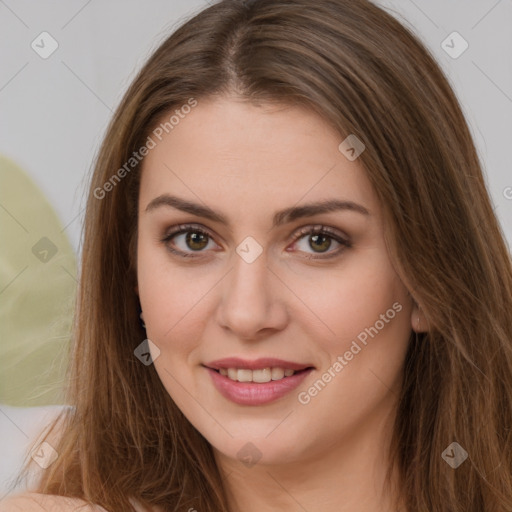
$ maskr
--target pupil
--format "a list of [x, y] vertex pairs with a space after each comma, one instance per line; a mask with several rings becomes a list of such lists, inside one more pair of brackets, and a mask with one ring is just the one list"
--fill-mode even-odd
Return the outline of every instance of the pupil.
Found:
[[[199, 250], [203, 248], [207, 245], [207, 239], [206, 241], [207, 236], [202, 233], [193, 232], [189, 232], [187, 235], [187, 239], [186, 240], [189, 247], [193, 250]], [[199, 244], [199, 247], [194, 247], [194, 244]]]
[[[327, 243], [327, 245], [324, 244], [324, 248], [325, 250], [329, 249], [330, 245], [330, 238], [326, 237], [328, 236], [323, 235], [315, 234], [317, 235], [312, 235], [311, 239], [313, 240], [313, 243], [317, 243], [319, 239], [323, 239], [325, 243], [326, 241]], [[316, 249], [314, 248], [310, 240], [310, 246], [312, 249]]]

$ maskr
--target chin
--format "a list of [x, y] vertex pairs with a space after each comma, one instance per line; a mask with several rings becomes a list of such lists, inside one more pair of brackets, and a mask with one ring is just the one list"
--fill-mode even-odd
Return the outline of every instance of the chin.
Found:
[[216, 456], [222, 456], [228, 458], [249, 468], [255, 465], [281, 465], [294, 462], [301, 457], [297, 450], [300, 445], [298, 439], [294, 439], [287, 436], [276, 436], [271, 440], [272, 434], [268, 437], [264, 436], [251, 436], [247, 435], [228, 439], [216, 440], [211, 440], [207, 438], [216, 453]]

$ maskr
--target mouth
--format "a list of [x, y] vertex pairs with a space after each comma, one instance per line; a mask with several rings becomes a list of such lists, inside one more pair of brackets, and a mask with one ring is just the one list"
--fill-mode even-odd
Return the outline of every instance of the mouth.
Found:
[[312, 364], [304, 364], [271, 358], [259, 359], [255, 361], [248, 361], [237, 358], [227, 358], [202, 365], [210, 373], [214, 386], [223, 396], [231, 401], [241, 405], [261, 405], [275, 400], [287, 394], [298, 386], [315, 368]]
[[243, 359], [238, 357], [231, 357], [210, 362], [204, 365], [209, 368], [234, 381], [243, 382], [251, 382], [264, 383], [290, 377], [297, 373], [310, 369], [314, 369], [313, 364], [304, 364], [270, 357], [257, 359], [252, 361]]

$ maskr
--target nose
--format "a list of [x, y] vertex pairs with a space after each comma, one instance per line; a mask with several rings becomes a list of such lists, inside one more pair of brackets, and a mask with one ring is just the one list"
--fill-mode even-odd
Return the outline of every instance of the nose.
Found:
[[287, 325], [288, 317], [285, 301], [285, 292], [286, 288], [268, 265], [266, 250], [257, 259], [249, 263], [236, 253], [233, 256], [233, 267], [228, 274], [222, 281], [221, 296], [217, 310], [217, 321], [222, 328], [230, 330], [237, 338], [247, 340], [255, 340], [267, 336], [273, 332], [281, 330]]

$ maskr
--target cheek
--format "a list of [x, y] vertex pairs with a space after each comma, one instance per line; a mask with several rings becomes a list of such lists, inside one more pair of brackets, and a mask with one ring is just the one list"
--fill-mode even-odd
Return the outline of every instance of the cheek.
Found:
[[194, 341], [201, 338], [196, 334], [208, 317], [206, 310], [208, 293], [215, 284], [215, 276], [210, 272], [206, 272], [202, 269], [186, 269], [170, 262], [170, 257], [164, 249], [153, 247], [143, 239], [139, 244], [137, 263], [138, 267], [138, 283], [140, 300], [143, 312], [147, 335], [159, 348], [163, 354], [171, 348], [173, 355], [189, 353], [194, 346]]
[[[348, 432], [373, 414], [376, 409], [393, 398], [398, 395], [403, 363], [410, 336], [410, 306], [406, 289], [391, 268], [384, 262], [374, 267], [367, 265], [345, 276], [340, 276], [335, 280], [325, 280], [324, 292], [311, 307], [329, 327], [330, 331], [323, 327], [324, 336], [315, 338], [316, 344], [329, 356], [315, 378], [297, 390], [298, 411], [315, 418], [314, 431], [327, 439]], [[333, 408], [343, 413], [339, 421], [334, 421], [332, 415]], [[325, 431], [315, 431], [318, 424]]]
[[[409, 326], [406, 312], [407, 291], [392, 268], [387, 258], [382, 254], [376, 252], [372, 257], [353, 262], [330, 272], [320, 273], [315, 281], [314, 294], [311, 284], [303, 287], [302, 292], [303, 300], [321, 322], [322, 336], [328, 352], [333, 355], [345, 350], [352, 340], [359, 338], [364, 340], [365, 335], [376, 326], [381, 338], [407, 333]], [[299, 288], [297, 295], [301, 293]]]

